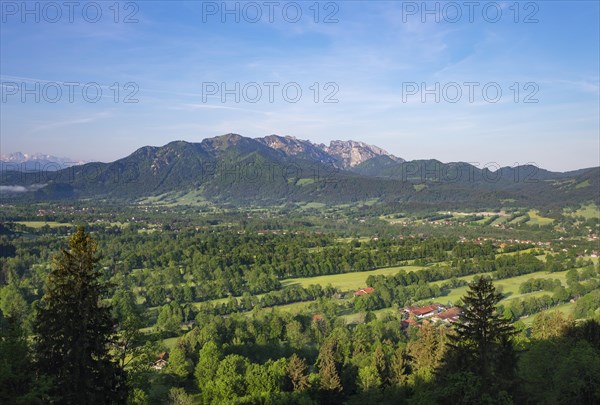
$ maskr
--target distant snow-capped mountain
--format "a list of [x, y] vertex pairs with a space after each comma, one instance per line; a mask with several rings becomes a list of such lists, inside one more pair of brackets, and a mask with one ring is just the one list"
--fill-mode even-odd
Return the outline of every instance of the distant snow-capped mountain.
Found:
[[51, 155], [38, 153], [30, 154], [19, 152], [0, 154], [0, 170], [14, 170], [18, 171], [27, 170], [47, 170], [51, 171], [58, 170], [73, 166], [84, 164], [86, 161], [79, 160], [63, 157], [59, 157]]

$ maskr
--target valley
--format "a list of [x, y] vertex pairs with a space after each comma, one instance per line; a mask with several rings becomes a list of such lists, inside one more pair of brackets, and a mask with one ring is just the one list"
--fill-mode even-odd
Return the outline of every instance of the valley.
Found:
[[[548, 317], [574, 325], [600, 317], [600, 221], [596, 202], [558, 208], [517, 206], [514, 201], [498, 208], [441, 210], [372, 200], [334, 205], [314, 202], [289, 203], [276, 206], [248, 206], [222, 205], [193, 194], [179, 194], [116, 204], [86, 199], [36, 202], [26, 205], [14, 201], [2, 204], [1, 257], [3, 283], [0, 302], [6, 317], [18, 310], [26, 332], [31, 329], [31, 312], [42, 297], [45, 277], [53, 270], [52, 257], [77, 226], [83, 225], [98, 244], [100, 276], [109, 286], [105, 300], [122, 326], [116, 338], [134, 338], [122, 353], [130, 378], [144, 378], [135, 387], [152, 401], [162, 401], [174, 384], [185, 387], [190, 397], [202, 403], [207, 388], [197, 389], [204, 348], [209, 340], [217, 343], [226, 356], [243, 356], [247, 367], [265, 367], [299, 352], [308, 364], [307, 375], [319, 376], [318, 360], [327, 341], [342, 345], [339, 334], [352, 336], [354, 351], [344, 355], [348, 365], [361, 365], [381, 343], [411, 352], [413, 371], [405, 371], [406, 386], [398, 391], [377, 394], [398, 400], [409, 395], [407, 389], [418, 390], [415, 379], [441, 364], [421, 365], [418, 350], [434, 350], [421, 334], [434, 332], [439, 345], [452, 330], [452, 321], [407, 318], [406, 308], [425, 308], [440, 305], [440, 315], [461, 305], [471, 285], [482, 277], [490, 278], [500, 295], [496, 311], [513, 324], [524, 347], [535, 347], [540, 321]], [[316, 387], [303, 393], [276, 389], [271, 397], [322, 401]], [[361, 400], [363, 393], [344, 386], [346, 400]], [[250, 385], [234, 396], [253, 402]], [[159, 367], [153, 359], [161, 352], [170, 355]], [[211, 391], [211, 397], [235, 398], [224, 392]], [[22, 303], [16, 310], [6, 305], [16, 299]], [[387, 362], [396, 361], [390, 352]], [[277, 325], [268, 332], [259, 331]]]

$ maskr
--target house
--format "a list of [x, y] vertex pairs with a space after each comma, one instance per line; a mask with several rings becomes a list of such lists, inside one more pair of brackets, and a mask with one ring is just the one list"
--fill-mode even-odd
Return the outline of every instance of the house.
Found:
[[413, 316], [418, 319], [422, 319], [427, 317], [432, 316], [440, 312], [445, 309], [442, 305], [438, 304], [432, 304], [425, 306], [421, 307], [417, 306], [410, 306], [403, 309], [403, 311], [407, 317]]
[[374, 288], [370, 287], [368, 287], [361, 289], [357, 290], [354, 294], [354, 296], [360, 296], [373, 293], [374, 292]]
[[168, 352], [162, 352], [157, 356], [157, 360], [153, 363], [152, 368], [158, 370], [160, 370], [167, 366], [169, 356]]
[[406, 319], [402, 321], [401, 322], [401, 327], [402, 329], [406, 329], [410, 326], [416, 326], [418, 325], [416, 321], [412, 319]]
[[461, 312], [460, 308], [456, 307], [453, 307], [434, 315], [431, 319], [435, 322], [440, 321], [446, 323], [453, 323], [459, 320], [459, 319]]

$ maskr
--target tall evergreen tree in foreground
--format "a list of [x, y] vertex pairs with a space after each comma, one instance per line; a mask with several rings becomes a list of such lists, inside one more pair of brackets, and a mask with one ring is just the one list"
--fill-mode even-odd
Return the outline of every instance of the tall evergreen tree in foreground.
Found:
[[462, 313], [459, 321], [455, 325], [455, 334], [450, 337], [451, 343], [442, 366], [438, 371], [438, 376], [443, 383], [442, 395], [446, 400], [453, 400], [463, 403], [498, 403], [509, 402], [515, 381], [516, 363], [516, 353], [511, 340], [515, 333], [512, 323], [496, 312], [496, 304], [503, 298], [493, 285], [491, 279], [483, 277], [472, 282], [463, 298]]
[[48, 278], [44, 297], [41, 302], [35, 327], [36, 336], [35, 351], [38, 372], [52, 379], [52, 394], [58, 404], [109, 404], [124, 403], [127, 396], [124, 371], [111, 359], [109, 350], [115, 325], [111, 317], [110, 308], [102, 303], [102, 299], [106, 297], [106, 286], [101, 283], [97, 264], [99, 259], [96, 255], [97, 245], [81, 226], [69, 241], [69, 250], [62, 249], [54, 261], [54, 268]]

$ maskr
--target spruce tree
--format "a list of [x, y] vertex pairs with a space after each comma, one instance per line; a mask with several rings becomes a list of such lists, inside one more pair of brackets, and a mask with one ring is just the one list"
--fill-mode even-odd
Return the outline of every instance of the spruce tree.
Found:
[[387, 359], [382, 347], [379, 343], [375, 349], [373, 353], [373, 364], [377, 371], [379, 377], [383, 385], [387, 385], [390, 379], [389, 372], [389, 367]]
[[411, 359], [405, 347], [398, 347], [395, 351], [392, 357], [390, 367], [390, 380], [393, 385], [402, 386], [406, 384], [410, 373], [410, 361]]
[[323, 403], [341, 403], [341, 393], [343, 389], [337, 365], [334, 358], [335, 350], [335, 342], [329, 341], [323, 344], [320, 350], [318, 361], [319, 374], [320, 380], [320, 398]]
[[310, 384], [308, 379], [306, 362], [295, 353], [290, 357], [287, 367], [287, 374], [292, 384], [294, 391], [303, 391], [309, 388]]
[[472, 282], [463, 298], [462, 313], [459, 320], [454, 326], [455, 334], [450, 336], [450, 345], [438, 374], [441, 380], [446, 382], [444, 393], [447, 400], [468, 402], [472, 399], [465, 396], [474, 396], [484, 403], [491, 398], [502, 397], [509, 394], [515, 381], [516, 353], [512, 341], [515, 332], [511, 322], [496, 312], [496, 304], [503, 298], [493, 285], [491, 279], [483, 277]]
[[35, 326], [36, 337], [35, 350], [37, 370], [40, 374], [50, 377], [52, 381], [52, 393], [57, 404], [109, 404], [124, 403], [127, 396], [124, 371], [112, 360], [109, 350], [112, 342], [111, 338], [116, 326], [111, 317], [110, 308], [102, 302], [106, 295], [106, 286], [101, 282], [100, 277], [96, 244], [81, 226], [69, 240], [69, 250], [64, 249], [55, 257], [53, 269], [48, 278], [44, 296], [41, 301]]
[[462, 313], [459, 320], [455, 325], [456, 335], [452, 338], [453, 344], [467, 349], [475, 361], [474, 368], [481, 376], [488, 376], [493, 373], [499, 350], [508, 343], [515, 332], [511, 322], [496, 312], [496, 305], [502, 298], [502, 294], [497, 292], [490, 278], [481, 277], [470, 284], [469, 288], [463, 298]]

